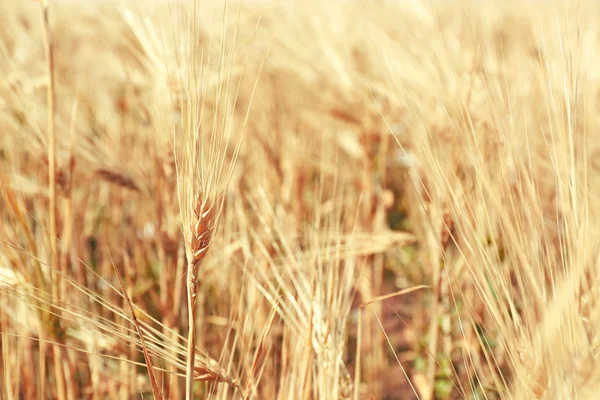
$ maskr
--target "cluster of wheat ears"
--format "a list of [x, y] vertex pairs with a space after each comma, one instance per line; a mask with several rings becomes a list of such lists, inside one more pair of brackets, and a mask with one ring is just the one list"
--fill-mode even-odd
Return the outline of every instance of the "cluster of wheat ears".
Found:
[[592, 1], [467, 2], [383, 0], [284, 1], [0, 0], [0, 399], [327, 399], [594, 399], [600, 389], [600, 170], [600, 74], [596, 63], [600, 47], [600, 6]]

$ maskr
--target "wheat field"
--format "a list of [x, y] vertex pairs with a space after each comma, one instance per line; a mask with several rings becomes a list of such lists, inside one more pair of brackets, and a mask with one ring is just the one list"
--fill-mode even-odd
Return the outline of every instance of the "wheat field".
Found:
[[595, 399], [600, 387], [600, 97], [600, 4], [590, 1], [445, 1], [139, 0], [0, 0], [0, 399], [377, 399]]

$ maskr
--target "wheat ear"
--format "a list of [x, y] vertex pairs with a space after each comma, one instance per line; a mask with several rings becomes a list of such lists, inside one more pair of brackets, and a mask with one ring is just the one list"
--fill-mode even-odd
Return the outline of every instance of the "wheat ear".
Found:
[[186, 400], [191, 400], [193, 388], [195, 359], [196, 315], [196, 301], [199, 273], [199, 269], [208, 251], [218, 220], [215, 205], [201, 195], [198, 195], [195, 200], [192, 217], [189, 227], [190, 231], [187, 244], [188, 254], [187, 281], [188, 313], [188, 321], [189, 325], [188, 336], [188, 345], [186, 371]]

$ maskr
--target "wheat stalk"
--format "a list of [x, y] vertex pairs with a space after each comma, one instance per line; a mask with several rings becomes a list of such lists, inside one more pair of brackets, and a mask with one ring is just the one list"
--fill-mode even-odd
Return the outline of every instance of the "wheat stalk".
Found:
[[[48, 130], [48, 184], [49, 210], [49, 230], [52, 268], [54, 268], [51, 279], [52, 297], [56, 299], [62, 296], [56, 272], [59, 265], [59, 254], [57, 246], [58, 209], [57, 204], [57, 155], [55, 126], [56, 112], [54, 45], [49, 18], [49, 0], [45, 0], [41, 2], [45, 49], [47, 61], [48, 84], [46, 92], [47, 96]], [[57, 385], [57, 395], [60, 400], [67, 398], [67, 382], [63, 361], [63, 351], [60, 346], [55, 346], [53, 358]], [[52, 306], [45, 316], [48, 320], [48, 326], [53, 336], [61, 341], [62, 335], [60, 324], [60, 315]]]
[[199, 269], [210, 247], [214, 231], [218, 221], [214, 205], [201, 195], [197, 195], [192, 215], [192, 220], [190, 224], [187, 247], [188, 251], [187, 282], [188, 314], [189, 331], [188, 332], [188, 346], [186, 376], [186, 398], [191, 399], [195, 374], [200, 378], [208, 378], [213, 375], [203, 372], [196, 374], [195, 367], [196, 309], [196, 301], [198, 286]]

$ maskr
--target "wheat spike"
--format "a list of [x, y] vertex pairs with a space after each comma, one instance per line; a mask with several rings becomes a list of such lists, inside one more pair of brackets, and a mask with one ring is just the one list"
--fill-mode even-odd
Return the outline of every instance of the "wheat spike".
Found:
[[196, 302], [199, 273], [199, 269], [210, 247], [214, 232], [218, 223], [218, 212], [221, 209], [215, 206], [220, 203], [220, 200], [214, 203], [207, 199], [202, 194], [198, 194], [195, 200], [187, 237], [188, 265], [187, 275], [188, 313], [188, 321], [189, 325], [188, 338], [188, 356], [186, 373], [187, 389], [186, 395], [189, 399], [191, 396], [193, 380], [203, 380], [206, 374], [198, 374], [194, 365], [195, 355], [195, 342], [196, 330], [195, 326], [196, 312]]

